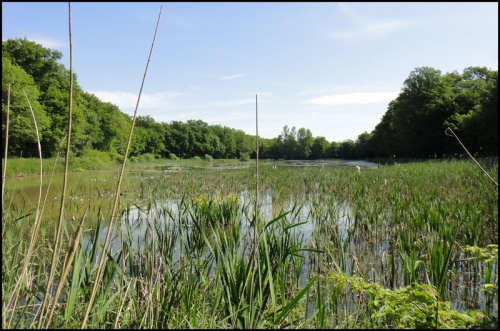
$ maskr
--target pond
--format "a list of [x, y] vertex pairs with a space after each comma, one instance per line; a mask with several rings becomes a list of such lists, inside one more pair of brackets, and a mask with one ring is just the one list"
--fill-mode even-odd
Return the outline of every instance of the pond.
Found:
[[[112, 202], [117, 198], [120, 205], [111, 231], [110, 256], [118, 261], [126, 255], [126, 270], [133, 277], [152, 277], [147, 261], [151, 254], [159, 259], [156, 277], [188, 267], [196, 270], [195, 277], [216, 277], [221, 263], [229, 263], [219, 249], [227, 250], [228, 256], [248, 258], [255, 236], [255, 202], [258, 206], [259, 234], [267, 237], [269, 247], [275, 247], [268, 254], [286, 254], [276, 277], [282, 277], [283, 293], [300, 289], [333, 271], [359, 277], [387, 288], [397, 289], [415, 282], [432, 284], [445, 273], [442, 298], [452, 302], [453, 308], [462, 311], [477, 309], [498, 310], [498, 300], [485, 296], [482, 285], [497, 277], [497, 264], [488, 266], [492, 271], [486, 276], [486, 264], [469, 262], [461, 246], [447, 246], [439, 239], [444, 235], [457, 239], [475, 234], [465, 226], [472, 224], [475, 230], [483, 228], [482, 222], [494, 216], [495, 211], [486, 204], [478, 204], [482, 218], [470, 219], [469, 206], [461, 187], [447, 188], [449, 194], [435, 198], [441, 191], [441, 179], [460, 185], [468, 177], [452, 180], [448, 169], [444, 170], [445, 177], [423, 168], [387, 167], [365, 161], [318, 160], [314, 161], [264, 161], [259, 164], [259, 183], [255, 174], [255, 164], [250, 162], [220, 163], [201, 162], [187, 166], [172, 164], [131, 167], [125, 173], [120, 194], [116, 197], [117, 171], [70, 173], [66, 215], [81, 215], [86, 206], [91, 206], [82, 245], [87, 252], [98, 223], [98, 253], [107, 234]], [[38, 181], [34, 178], [8, 178], [7, 187], [11, 211], [23, 207], [33, 212], [39, 195]], [[44, 218], [49, 226], [56, 220], [60, 201], [61, 178], [56, 176], [47, 197]], [[333, 303], [330, 309], [346, 309], [345, 313], [355, 311], [359, 302], [354, 292], [344, 296], [341, 306]], [[309, 300], [308, 316], [314, 316], [318, 304], [312, 296]], [[334, 288], [324, 283], [325, 301]], [[459, 252], [448, 261], [444, 258], [453, 248]], [[444, 225], [442, 219], [456, 220], [457, 224]], [[47, 189], [48, 181], [45, 177], [42, 193]], [[427, 184], [422, 184], [427, 177], [433, 180]]]

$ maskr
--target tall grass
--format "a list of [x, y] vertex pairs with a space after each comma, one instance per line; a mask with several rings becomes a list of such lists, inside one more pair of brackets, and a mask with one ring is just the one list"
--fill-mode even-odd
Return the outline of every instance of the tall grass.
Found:
[[[395, 301], [407, 286], [415, 286], [429, 292], [435, 302], [454, 303], [442, 312], [449, 314], [457, 308], [461, 315], [453, 315], [457, 323], [467, 314], [476, 326], [494, 323], [496, 297], [482, 288], [486, 283], [497, 287], [498, 272], [496, 263], [469, 259], [468, 246], [484, 247], [496, 243], [498, 191], [467, 161], [445, 161], [389, 166], [363, 171], [361, 176], [347, 168], [284, 167], [280, 170], [265, 162], [260, 168], [260, 226], [252, 226], [255, 204], [254, 172], [251, 168], [230, 169], [225, 171], [200, 169], [176, 172], [152, 172], [127, 182], [129, 192], [120, 212], [124, 243], [117, 234], [106, 251], [106, 261], [95, 298], [96, 307], [89, 319], [88, 327], [166, 327], [170, 328], [269, 327], [399, 327], [394, 318], [369, 319], [376, 309], [375, 302], [383, 289], [392, 289]], [[105, 235], [109, 228], [105, 210], [96, 210], [83, 233], [84, 238], [75, 249], [73, 268], [69, 272], [53, 314], [52, 326], [79, 327], [93, 286]], [[37, 244], [31, 274], [31, 291], [23, 292], [24, 301], [15, 308], [16, 316], [10, 325], [29, 327], [33, 322], [47, 279], [48, 260], [44, 252], [51, 247], [46, 234]], [[33, 222], [33, 215], [13, 222], [27, 211], [10, 209], [11, 228], [5, 234], [3, 264], [5, 297], [9, 294], [21, 270], [17, 266], [27, 248], [26, 239], [16, 243], [13, 233]], [[253, 231], [257, 231], [260, 239], [254, 266], [250, 262], [253, 247]], [[352, 277], [359, 277], [368, 286], [354, 292], [351, 286]], [[69, 244], [73, 227], [68, 225], [65, 237]], [[47, 221], [39, 231], [54, 232]], [[331, 271], [346, 278], [330, 278]], [[248, 307], [251, 298], [254, 308], [251, 315]], [[485, 317], [481, 317], [471, 311], [482, 311]], [[139, 202], [139, 194], [150, 197]], [[411, 315], [411, 306], [402, 309]]]
[[[41, 178], [34, 209], [23, 188], [6, 185], [2, 218], [2, 328], [407, 328], [498, 327], [498, 188], [472, 162], [450, 160], [383, 166], [358, 172], [350, 167], [289, 167], [256, 160], [256, 170], [249, 167], [201, 167], [197, 161], [170, 163], [160, 169], [126, 167], [127, 151], [118, 174], [93, 174], [73, 185], [68, 180], [71, 123], [69, 122], [64, 178], [58, 217], [42, 219], [50, 191], [41, 202]], [[483, 165], [493, 177], [498, 176], [498, 159]], [[19, 166], [5, 160], [3, 174]], [[82, 201], [65, 199], [66, 195], [82, 197]], [[256, 122], [256, 143], [258, 148], [258, 127]]]

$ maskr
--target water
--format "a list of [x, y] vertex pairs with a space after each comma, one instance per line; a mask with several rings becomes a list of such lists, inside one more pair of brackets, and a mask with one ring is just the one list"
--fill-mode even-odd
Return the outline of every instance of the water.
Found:
[[[333, 247], [339, 251], [336, 262], [341, 266], [343, 272], [349, 275], [360, 275], [389, 288], [389, 282], [384, 273], [383, 268], [387, 271], [387, 261], [390, 254], [390, 237], [369, 239], [356, 229], [355, 214], [348, 202], [331, 201], [332, 206], [321, 205], [316, 209], [314, 200], [305, 198], [298, 206], [291, 199], [285, 202], [273, 200], [273, 192], [270, 187], [259, 198], [259, 211], [263, 221], [268, 222], [279, 215], [280, 211], [291, 211], [286, 218], [288, 222], [296, 224], [306, 222], [294, 228], [294, 233], [302, 243], [300, 247], [322, 249], [325, 242], [335, 240]], [[140, 251], [145, 241], [151, 240], [153, 225], [159, 224], [170, 229], [185, 225], [185, 234], [190, 234], [192, 223], [188, 219], [184, 225], [178, 224], [163, 212], [167, 210], [174, 215], [182, 213], [184, 209], [176, 199], [164, 199], [158, 201], [147, 210], [131, 207], [120, 219], [131, 228], [132, 250]], [[481, 287], [481, 279], [476, 283], [472, 282], [470, 272], [459, 267], [456, 271], [458, 285], [450, 288], [454, 308], [462, 311], [483, 306], [485, 299]], [[362, 161], [317, 160], [319, 161], [278, 161], [271, 163], [278, 167], [324, 167], [331, 166], [352, 167], [359, 166], [363, 170], [379, 166], [374, 163]], [[241, 205], [245, 207], [245, 213], [241, 213], [242, 236], [251, 237], [253, 228], [249, 224], [249, 220], [253, 214], [253, 200], [255, 196], [246, 190], [237, 193]], [[312, 254], [304, 251], [304, 262], [301, 267], [299, 279], [302, 288], [306, 283], [310, 274], [319, 268], [319, 260], [328, 261], [326, 254]], [[106, 180], [87, 175], [81, 178], [81, 182], [87, 183], [87, 192], [69, 195], [70, 200], [74, 197], [78, 201], [95, 195], [95, 187]], [[155, 179], [159, 172], [183, 172], [195, 169], [175, 167], [165, 167], [151, 171], [130, 172], [131, 177]], [[120, 237], [121, 226], [115, 221], [110, 249], [115, 259], [121, 250]], [[401, 285], [403, 271], [399, 259], [396, 266], [397, 286]], [[323, 233], [326, 223], [335, 228], [336, 237], [332, 238]], [[177, 261], [181, 258], [181, 243], [177, 240], [173, 259]], [[105, 197], [111, 201], [114, 190], [101, 190], [99, 200]], [[333, 215], [320, 216], [320, 209], [330, 208], [335, 211]], [[108, 227], [103, 227], [98, 235], [102, 243], [105, 239]], [[225, 169], [222, 165], [208, 165], [209, 169], [217, 171]], [[38, 198], [38, 189], [31, 189], [29, 193]], [[85, 237], [83, 241], [84, 247], [88, 246], [90, 237]], [[115, 183], [116, 177], [108, 176], [108, 182]], [[57, 201], [57, 195], [49, 195], [49, 200]], [[310, 302], [310, 312], [314, 311], [314, 302]], [[493, 309], [499, 309], [496, 300], [493, 304]], [[328, 264], [324, 262], [323, 269]], [[31, 178], [31, 182], [37, 183]]]
[[[154, 223], [163, 225], [165, 227], [179, 226], [174, 219], [165, 215], [177, 215], [185, 208], [179, 205], [179, 201], [169, 199], [163, 201], [159, 201], [148, 210], [141, 210], [136, 207], [131, 207], [121, 218], [121, 222], [128, 222], [128, 226], [132, 229], [132, 250], [139, 250], [143, 245], [145, 240], [151, 241]], [[298, 239], [302, 241], [301, 248], [316, 248], [313, 239], [319, 226], [312, 217], [312, 207], [308, 204], [294, 205], [291, 201], [287, 204], [273, 203], [272, 192], [269, 188], [265, 194], [259, 197], [259, 212], [262, 220], [266, 223], [279, 216], [281, 212], [290, 212], [284, 219], [291, 224], [305, 223], [294, 227], [293, 232]], [[340, 241], [347, 241], [351, 235], [353, 224], [353, 213], [348, 204], [339, 204], [336, 208], [337, 213], [336, 224]], [[250, 224], [250, 218], [254, 214], [253, 195], [247, 189], [237, 194], [241, 206], [246, 206], [246, 215], [240, 214], [240, 219], [242, 227], [242, 237], [253, 238], [253, 228]], [[311, 272], [316, 257], [312, 257], [308, 251], [304, 251], [304, 262], [299, 279], [300, 286], [304, 287]], [[115, 223], [112, 238], [109, 247], [115, 259], [121, 250], [121, 239], [119, 233], [121, 229], [120, 224]], [[179, 238], [175, 245], [174, 259], [180, 259], [181, 245]], [[100, 230], [99, 236], [101, 243], [105, 240], [108, 230], [107, 226]], [[192, 230], [192, 224], [187, 222], [185, 230], [188, 235]], [[89, 235], [83, 239], [84, 247], [88, 247], [90, 239]], [[350, 269], [350, 260], [347, 265], [347, 269]], [[166, 210], [170, 213], [161, 212]]]

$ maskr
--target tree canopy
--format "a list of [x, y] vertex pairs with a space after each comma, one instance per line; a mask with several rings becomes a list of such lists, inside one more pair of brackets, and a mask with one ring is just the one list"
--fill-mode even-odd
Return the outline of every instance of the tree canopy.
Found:
[[[315, 137], [309, 129], [284, 126], [280, 135], [271, 139], [259, 138], [260, 158], [289, 159], [360, 158], [399, 156], [413, 158], [430, 158], [462, 153], [462, 149], [457, 142], [444, 134], [447, 127], [451, 127], [471, 152], [480, 155], [498, 155], [498, 72], [482, 67], [467, 67], [461, 74], [457, 72], [442, 74], [440, 70], [430, 67], [419, 67], [412, 71], [404, 82], [400, 94], [388, 104], [387, 109], [381, 120], [371, 132], [361, 132], [355, 141], [329, 142], [323, 136]], [[69, 70], [58, 62], [62, 57], [61, 53], [26, 39], [10, 39], [2, 42], [2, 146], [5, 146], [6, 119], [8, 90], [10, 85], [9, 145], [7, 153], [11, 156], [34, 157], [38, 155], [34, 125], [26, 96], [29, 100], [36, 118], [40, 136], [43, 157], [55, 156], [60, 142], [67, 133], [69, 101]], [[157, 122], [149, 115], [137, 117], [129, 156], [152, 155], [158, 158], [178, 157], [182, 158], [203, 157], [247, 159], [256, 155], [255, 136], [247, 134], [243, 131], [219, 125], [210, 125], [202, 120], [174, 121], [167, 123]], [[78, 156], [90, 155], [98, 151], [117, 159], [123, 157], [132, 122], [131, 117], [123, 112], [114, 104], [102, 101], [94, 95], [82, 90], [74, 74], [74, 84], [71, 152]]]

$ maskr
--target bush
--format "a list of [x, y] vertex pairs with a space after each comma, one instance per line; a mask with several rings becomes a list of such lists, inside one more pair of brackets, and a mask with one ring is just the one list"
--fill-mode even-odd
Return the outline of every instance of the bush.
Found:
[[112, 161], [116, 161], [116, 162], [121, 164], [122, 162], [123, 164], [123, 159], [124, 159], [123, 155], [120, 154], [116, 152], [111, 152], [109, 153]]
[[191, 159], [197, 161], [201, 161], [201, 158], [199, 156], [195, 156]]
[[177, 156], [173, 153], [169, 153], [169, 158], [172, 160], [177, 160], [180, 158]]
[[250, 156], [249, 153], [240, 153], [240, 157], [239, 160], [242, 161], [248, 161], [250, 160]]
[[69, 159], [69, 161], [70, 169], [74, 171], [91, 170], [95, 170], [105, 168], [105, 162], [101, 159], [97, 157], [74, 157]]
[[204, 161], [211, 162], [213, 161], [213, 157], [211, 155], [205, 154], [204, 157]]
[[138, 159], [140, 160], [138, 161], [146, 162], [155, 160], [155, 156], [153, 154], [149, 153], [145, 153], [145, 154], [140, 155]]
[[107, 162], [111, 161], [111, 157], [109, 153], [96, 150], [92, 149], [85, 149], [83, 153], [83, 157], [86, 157], [97, 158], [105, 162]]

